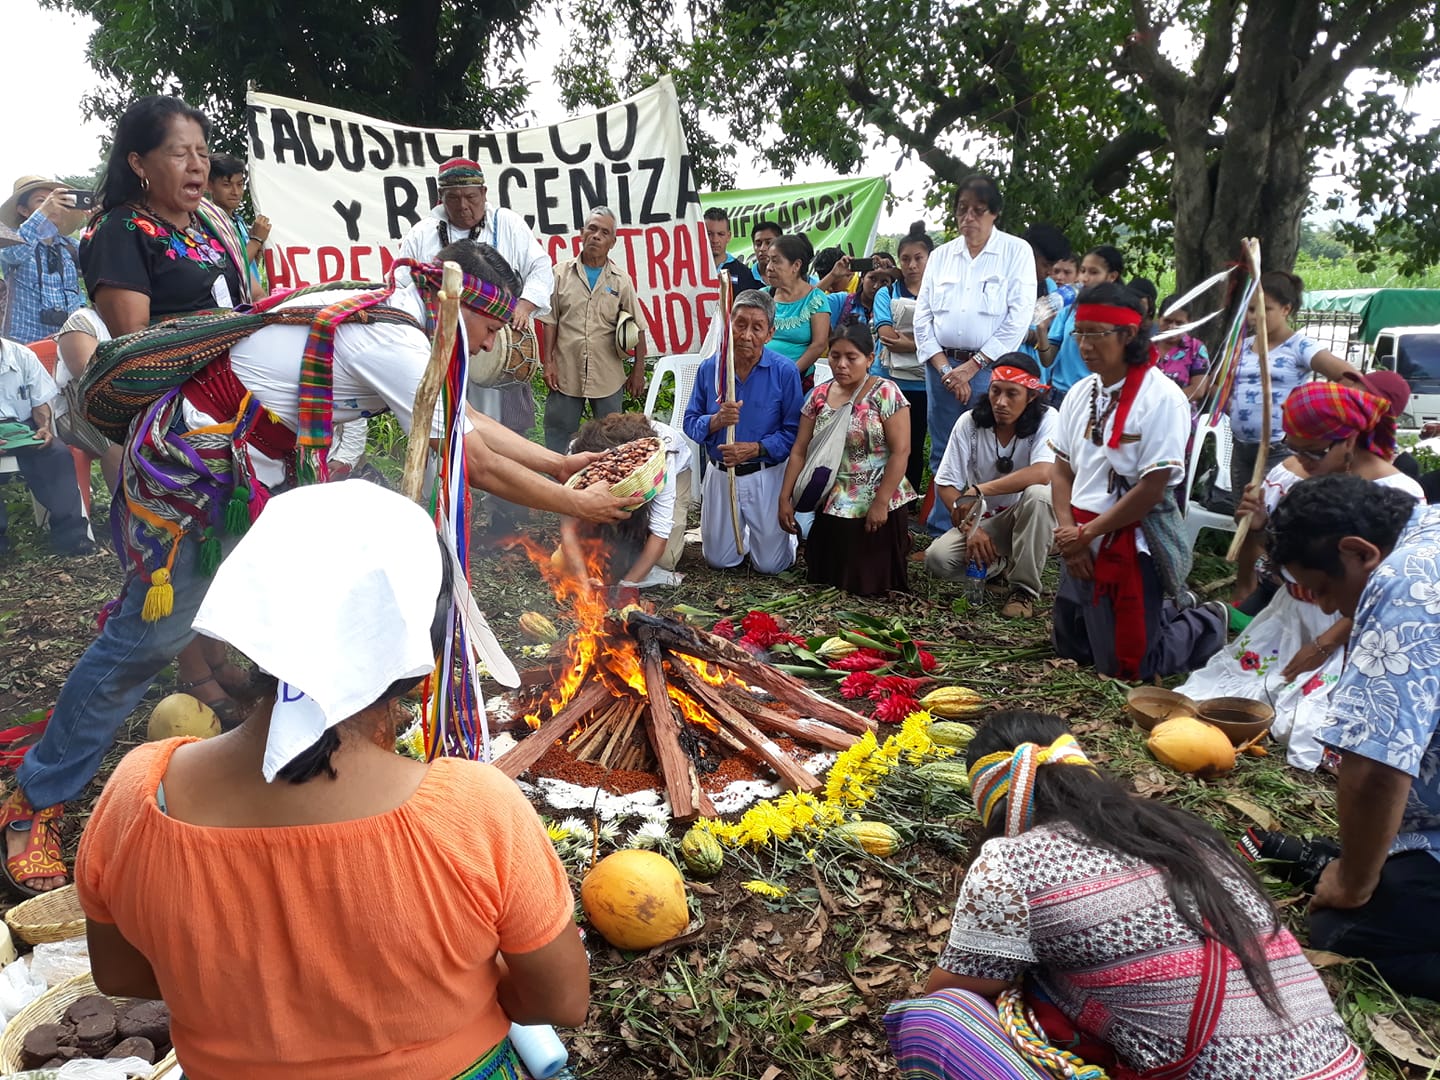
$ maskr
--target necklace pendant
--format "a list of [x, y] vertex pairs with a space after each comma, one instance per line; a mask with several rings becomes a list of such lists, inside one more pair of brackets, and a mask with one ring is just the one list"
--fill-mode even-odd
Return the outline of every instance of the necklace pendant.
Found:
[[1013, 454], [1011, 457], [997, 458], [995, 465], [997, 472], [1002, 475], [1008, 475], [1013, 469]]

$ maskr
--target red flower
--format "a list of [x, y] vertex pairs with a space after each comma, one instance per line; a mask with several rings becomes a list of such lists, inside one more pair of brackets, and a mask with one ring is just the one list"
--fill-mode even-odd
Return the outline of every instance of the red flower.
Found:
[[873, 713], [873, 718], [880, 722], [892, 724], [902, 723], [908, 715], [919, 710], [919, 703], [913, 698], [905, 695], [895, 694], [877, 705]]
[[897, 675], [891, 675], [879, 679], [868, 694], [871, 701], [880, 702], [890, 695], [899, 695], [912, 698], [916, 697], [919, 690], [928, 680]]
[[1316, 674], [1311, 679], [1306, 682], [1302, 688], [1302, 695], [1307, 696], [1323, 687], [1324, 681], [1320, 675]]
[[876, 685], [878, 681], [875, 675], [867, 671], [855, 671], [845, 677], [839, 684], [839, 690], [842, 697], [848, 700], [853, 700], [867, 696]]
[[753, 638], [758, 639], [763, 636], [781, 633], [780, 625], [772, 615], [762, 611], [752, 610], [744, 615], [741, 619], [740, 625], [745, 633]]
[[160, 228], [147, 218], [136, 215], [132, 215], [130, 222], [133, 226], [152, 238], [168, 235], [165, 230]]
[[1247, 651], [1240, 657], [1240, 664], [1243, 670], [1250, 671], [1258, 671], [1261, 665], [1261, 657], [1255, 651]]
[[831, 661], [828, 665], [832, 670], [838, 670], [850, 672], [873, 671], [889, 665], [894, 659], [871, 649], [862, 648], [851, 654]]
[[714, 634], [727, 640], [735, 640], [735, 628], [732, 620], [728, 618], [722, 618], [715, 623], [711, 631]]
[[929, 652], [922, 648], [918, 649], [918, 660], [921, 671], [930, 672], [934, 670], [937, 664], [935, 657]]

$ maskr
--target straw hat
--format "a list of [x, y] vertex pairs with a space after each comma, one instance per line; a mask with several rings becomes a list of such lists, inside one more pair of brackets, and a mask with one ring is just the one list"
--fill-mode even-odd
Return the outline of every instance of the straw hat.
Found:
[[66, 186], [60, 181], [36, 175], [28, 175], [20, 178], [15, 182], [12, 196], [0, 206], [0, 222], [11, 227], [19, 227], [23, 222], [18, 212], [18, 205], [29, 193], [39, 190], [51, 191]]

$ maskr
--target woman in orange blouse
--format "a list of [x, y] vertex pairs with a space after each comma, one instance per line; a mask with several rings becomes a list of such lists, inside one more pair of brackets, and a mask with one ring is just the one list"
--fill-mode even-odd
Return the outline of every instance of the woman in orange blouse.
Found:
[[[438, 655], [450, 604], [449, 566], [427, 516], [415, 504], [361, 480], [298, 489], [279, 496], [218, 570], [195, 629], [231, 643], [279, 682], [237, 730], [208, 740], [172, 739], [144, 745], [127, 756], [111, 778], [82, 839], [76, 869], [96, 981], [102, 992], [164, 999], [171, 1009], [173, 1042], [188, 1080], [222, 1080], [523, 1077], [506, 1037], [511, 1022], [578, 1025], [589, 1009], [588, 963], [573, 922], [574, 902], [566, 876], [535, 812], [511, 780], [489, 765], [443, 757], [425, 765], [394, 754], [394, 700], [416, 684]], [[296, 556], [297, 536], [325, 557], [311, 560]]]

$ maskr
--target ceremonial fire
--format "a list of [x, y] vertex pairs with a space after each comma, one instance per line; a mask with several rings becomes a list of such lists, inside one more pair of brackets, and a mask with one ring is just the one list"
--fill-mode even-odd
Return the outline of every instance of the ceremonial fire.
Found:
[[[499, 768], [514, 778], [532, 768], [559, 739], [574, 757], [608, 768], [658, 771], [678, 821], [716, 814], [698, 778], [719, 756], [740, 755], [751, 758], [759, 776], [772, 771], [786, 789], [812, 791], [821, 783], [773, 740], [777, 735], [817, 749], [844, 750], [874, 726], [871, 721], [812, 692], [798, 680], [762, 662], [730, 642], [683, 623], [651, 615], [635, 606], [618, 613], [608, 609], [605, 590], [592, 587], [534, 544], [523, 544], [562, 606], [571, 609], [579, 626], [564, 642], [563, 656], [551, 668], [529, 673], [514, 705], [534, 731], [496, 762]], [[598, 580], [604, 556], [597, 543], [586, 552], [587, 574]]]

